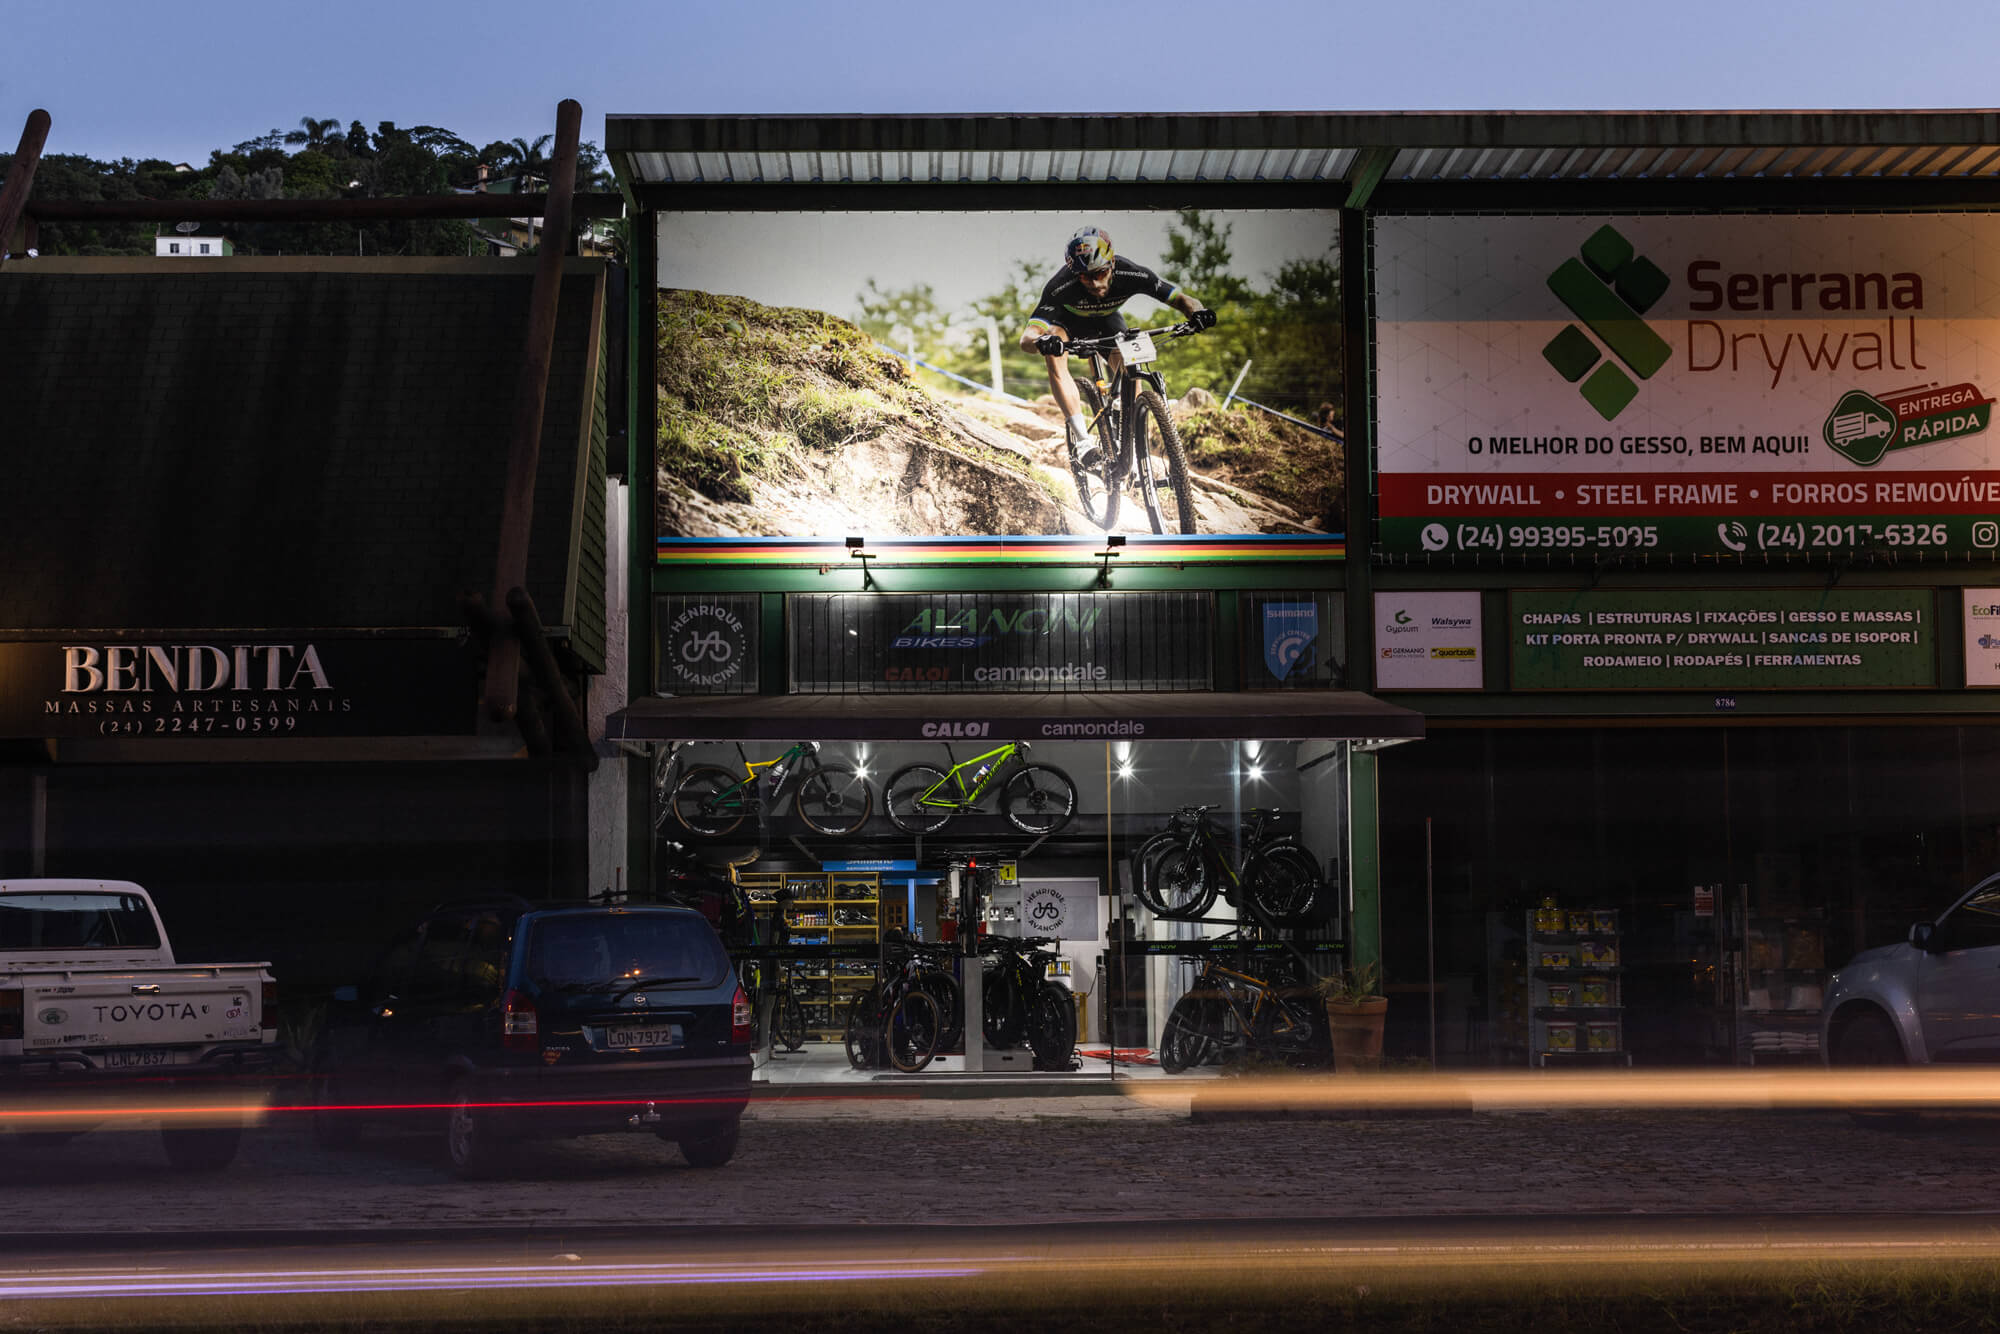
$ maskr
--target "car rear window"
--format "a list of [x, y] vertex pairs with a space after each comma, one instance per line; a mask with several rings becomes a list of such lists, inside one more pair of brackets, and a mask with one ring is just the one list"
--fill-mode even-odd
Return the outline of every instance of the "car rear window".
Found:
[[723, 980], [730, 968], [728, 956], [709, 925], [699, 918], [674, 914], [627, 913], [621, 914], [558, 916], [536, 923], [530, 937], [526, 973], [532, 981], [558, 986], [625, 985], [647, 979], [673, 979], [666, 985], [711, 986]]
[[0, 949], [155, 949], [161, 944], [155, 923], [142, 898], [127, 894], [88, 892], [0, 895]]

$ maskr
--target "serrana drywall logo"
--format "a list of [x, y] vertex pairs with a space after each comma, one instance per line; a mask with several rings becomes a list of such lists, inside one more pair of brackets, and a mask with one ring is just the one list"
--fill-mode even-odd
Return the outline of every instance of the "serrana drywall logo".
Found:
[[1666, 293], [1671, 281], [1659, 267], [1635, 251], [1633, 244], [1607, 223], [1591, 235], [1580, 248], [1579, 257], [1566, 260], [1546, 279], [1550, 289], [1581, 324], [1568, 324], [1543, 349], [1543, 357], [1568, 383], [1579, 383], [1581, 396], [1607, 422], [1616, 418], [1638, 394], [1637, 380], [1651, 379], [1671, 358], [1670, 344], [1641, 318]]
[[1833, 450], [1862, 467], [1873, 466], [1891, 451], [1955, 439], [1985, 431], [1990, 423], [1992, 400], [1969, 381], [1947, 386], [1926, 385], [1875, 396], [1855, 389], [1842, 395], [1823, 424], [1823, 439]]

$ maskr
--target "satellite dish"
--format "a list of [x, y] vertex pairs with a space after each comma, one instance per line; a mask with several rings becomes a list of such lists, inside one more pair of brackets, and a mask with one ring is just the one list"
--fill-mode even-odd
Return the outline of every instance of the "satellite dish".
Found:
[[200, 230], [201, 223], [192, 221], [183, 221], [175, 225], [175, 230], [185, 235], [192, 235]]

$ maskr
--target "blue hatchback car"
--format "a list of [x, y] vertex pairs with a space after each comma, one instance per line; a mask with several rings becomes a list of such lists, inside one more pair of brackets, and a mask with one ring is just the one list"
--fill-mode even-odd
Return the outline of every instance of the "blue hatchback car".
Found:
[[437, 1127], [452, 1170], [465, 1177], [489, 1176], [501, 1165], [509, 1139], [638, 1129], [676, 1143], [691, 1166], [720, 1167], [735, 1151], [752, 1069], [753, 1012], [722, 942], [702, 914], [680, 906], [480, 903], [441, 907], [388, 951], [365, 986], [344, 990], [315, 1051], [313, 1130], [322, 1144], [352, 1143], [369, 1119]]

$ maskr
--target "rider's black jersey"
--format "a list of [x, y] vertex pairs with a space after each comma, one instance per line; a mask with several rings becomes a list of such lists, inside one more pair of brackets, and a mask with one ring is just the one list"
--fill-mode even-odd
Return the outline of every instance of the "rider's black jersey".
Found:
[[1125, 257], [1116, 256], [1112, 281], [1103, 297], [1086, 290], [1078, 276], [1065, 268], [1049, 279], [1029, 323], [1029, 331], [1039, 334], [1053, 327], [1063, 328], [1072, 337], [1089, 336], [1123, 326], [1117, 315], [1124, 302], [1137, 295], [1147, 295], [1165, 305], [1180, 289], [1149, 269]]

